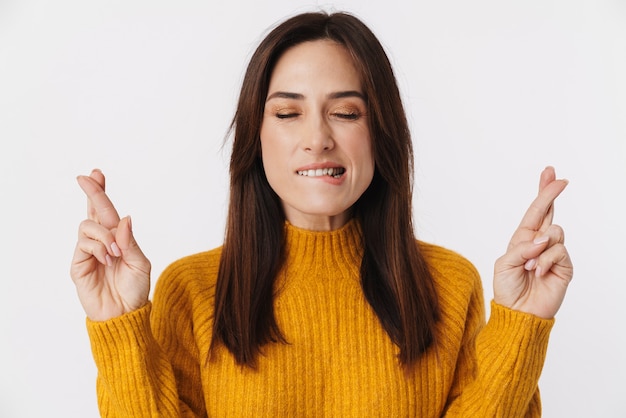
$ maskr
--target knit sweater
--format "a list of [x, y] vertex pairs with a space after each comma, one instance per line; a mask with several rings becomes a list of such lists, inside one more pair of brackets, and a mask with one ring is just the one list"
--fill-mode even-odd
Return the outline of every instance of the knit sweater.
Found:
[[238, 365], [231, 354], [222, 345], [210, 356], [214, 292], [221, 248], [186, 257], [171, 264], [158, 280], [152, 303], [120, 317], [101, 322], [86, 321], [98, 372], [97, 389], [99, 408], [104, 417], [405, 417], [535, 417], [541, 414], [537, 384], [544, 361], [549, 335], [553, 322], [511, 310], [492, 302], [490, 320], [485, 324], [483, 294], [480, 277], [470, 262], [450, 250], [420, 242], [420, 246], [434, 277], [442, 314], [436, 330], [436, 344], [427, 350], [408, 374], [397, 360], [398, 348], [389, 338], [362, 292], [359, 279], [359, 269], [363, 251], [361, 230], [354, 220], [340, 229], [328, 232], [312, 232], [286, 225], [286, 260], [276, 280], [275, 312], [277, 323], [287, 342], [265, 345], [256, 370]]

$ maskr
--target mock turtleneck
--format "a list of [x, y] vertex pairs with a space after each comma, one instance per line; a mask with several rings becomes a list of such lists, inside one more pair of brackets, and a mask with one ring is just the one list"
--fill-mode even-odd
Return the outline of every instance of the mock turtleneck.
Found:
[[287, 222], [285, 226], [285, 264], [281, 275], [295, 278], [318, 277], [322, 276], [330, 277], [354, 278], [359, 281], [359, 268], [362, 256], [362, 233], [359, 225], [355, 220], [351, 220], [337, 230], [325, 231], [313, 231], [299, 228]]

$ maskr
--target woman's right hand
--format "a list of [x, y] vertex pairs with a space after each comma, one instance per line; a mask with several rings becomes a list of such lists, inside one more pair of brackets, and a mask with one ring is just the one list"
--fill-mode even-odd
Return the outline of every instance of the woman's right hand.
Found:
[[130, 217], [120, 218], [115, 208], [105, 192], [105, 178], [101, 171], [93, 170], [89, 176], [80, 176], [76, 179], [88, 198], [88, 218], [80, 224], [78, 240], [71, 265], [70, 275], [76, 286], [80, 301], [88, 317], [95, 321], [104, 321], [124, 314], [142, 307], [148, 302], [150, 287], [150, 275], [151, 265], [137, 244], [133, 236]]

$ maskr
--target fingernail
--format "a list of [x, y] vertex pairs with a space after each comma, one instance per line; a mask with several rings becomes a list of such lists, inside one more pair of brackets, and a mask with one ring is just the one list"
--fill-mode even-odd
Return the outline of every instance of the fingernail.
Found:
[[535, 270], [535, 275], [536, 277], [540, 277], [543, 273], [543, 268], [542, 270], [541, 266], [537, 266]]
[[107, 254], [106, 254], [105, 258], [106, 260], [107, 266], [111, 266], [113, 265], [111, 257]]
[[530, 271], [535, 267], [536, 263], [536, 258], [535, 260], [534, 258], [527, 261], [524, 266], [525, 270]]
[[534, 240], [533, 243], [536, 245], [542, 244], [548, 241], [549, 239], [549, 237], [547, 236], [541, 236], [543, 237], [539, 237]]
[[132, 232], [132, 221], [130, 216], [127, 216], [128, 220], [128, 227], [131, 232]]
[[118, 246], [114, 241], [111, 245], [111, 248], [113, 253], [116, 257], [120, 257], [122, 254]]

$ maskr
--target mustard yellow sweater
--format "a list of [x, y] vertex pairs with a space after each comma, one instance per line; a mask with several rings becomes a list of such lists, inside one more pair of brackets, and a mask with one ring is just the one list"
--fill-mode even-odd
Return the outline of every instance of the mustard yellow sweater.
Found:
[[221, 349], [209, 360], [214, 289], [221, 249], [217, 249], [183, 258], [169, 266], [158, 281], [152, 303], [121, 317], [102, 322], [86, 321], [98, 372], [97, 387], [99, 407], [103, 417], [443, 417], [520, 417], [541, 415], [537, 384], [544, 360], [552, 321], [513, 311], [492, 303], [490, 321], [485, 325], [483, 295], [480, 279], [474, 267], [458, 254], [436, 246], [420, 243], [435, 279], [442, 309], [442, 317], [437, 334], [438, 344], [427, 351], [409, 376], [404, 373], [397, 360], [398, 349], [390, 340], [363, 295], [359, 281], [359, 268], [362, 255], [360, 228], [353, 220], [341, 229], [330, 232], [311, 232], [286, 225], [287, 260], [278, 276], [275, 308], [278, 324], [290, 344], [272, 344], [265, 346], [256, 371], [238, 366], [227, 350]]

